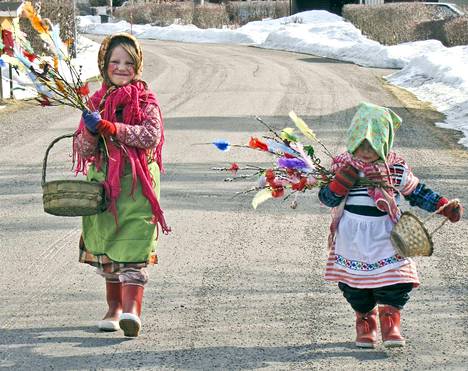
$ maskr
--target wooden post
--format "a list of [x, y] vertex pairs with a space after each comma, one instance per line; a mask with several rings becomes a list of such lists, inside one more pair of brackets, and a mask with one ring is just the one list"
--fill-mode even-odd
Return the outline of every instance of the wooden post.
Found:
[[77, 34], [77, 19], [76, 10], [77, 12], [76, 5], [76, 0], [72, 0], [73, 14], [73, 46], [72, 44], [71, 54], [72, 58], [76, 58], [77, 56], [78, 32]]
[[2, 68], [0, 65], [0, 102], [4, 101], [3, 100], [3, 81]]
[[10, 94], [10, 99], [12, 99], [14, 98], [13, 91], [13, 85], [12, 68], [10, 63], [9, 65], [9, 78]]

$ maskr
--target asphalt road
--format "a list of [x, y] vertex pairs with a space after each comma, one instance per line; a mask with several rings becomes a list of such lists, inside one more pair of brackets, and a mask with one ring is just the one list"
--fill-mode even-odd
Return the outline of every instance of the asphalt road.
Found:
[[[105, 312], [104, 282], [90, 267], [77, 263], [80, 219], [55, 217], [42, 212], [41, 185], [42, 161], [46, 147], [57, 136], [74, 131], [80, 112], [65, 108], [39, 108], [17, 103], [0, 111], [0, 368], [19, 370], [136, 369], [270, 369], [463, 370], [468, 365], [467, 340], [467, 253], [468, 218], [457, 224], [447, 224], [433, 236], [436, 251], [432, 257], [417, 259], [422, 286], [414, 291], [401, 319], [408, 346], [404, 349], [388, 350], [379, 345], [374, 351], [354, 348], [354, 314], [335, 286], [322, 279], [325, 263], [329, 210], [319, 204], [315, 191], [300, 198], [297, 210], [290, 209], [287, 202], [267, 202], [255, 212], [250, 206], [251, 195], [231, 196], [254, 185], [249, 181], [223, 182], [224, 175], [210, 170], [214, 167], [229, 166], [230, 162], [266, 164], [269, 158], [240, 148], [223, 154], [210, 146], [192, 145], [223, 137], [234, 143], [246, 143], [251, 135], [261, 135], [264, 131], [254, 118], [257, 114], [276, 127], [291, 126], [286, 114], [292, 109], [305, 119], [334, 154], [344, 149], [344, 134], [359, 101], [365, 100], [392, 108], [405, 119], [395, 144], [422, 180], [449, 198], [457, 197], [468, 206], [468, 152], [457, 144], [458, 134], [432, 125], [441, 117], [400, 91], [398, 100], [380, 79], [391, 71], [371, 69], [312, 56], [239, 46], [205, 45], [144, 41], [145, 77], [158, 96], [166, 119], [165, 175], [162, 179], [162, 206], [174, 233], [161, 239], [159, 249], [160, 264], [150, 270], [151, 280], [144, 297], [142, 335], [135, 339], [125, 339], [121, 333], [99, 333], [95, 325]], [[52, 149], [46, 180], [70, 177], [70, 143], [63, 141]], [[441, 218], [429, 221], [429, 229], [436, 227]]]

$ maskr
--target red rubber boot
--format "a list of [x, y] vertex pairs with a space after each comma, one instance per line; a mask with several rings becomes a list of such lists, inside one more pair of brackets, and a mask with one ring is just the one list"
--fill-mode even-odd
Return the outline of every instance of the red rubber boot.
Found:
[[108, 310], [106, 314], [103, 319], [98, 324], [98, 328], [102, 331], [116, 331], [120, 329], [119, 324], [119, 318], [122, 312], [122, 284], [118, 282], [106, 280], [106, 298], [108, 306]]
[[399, 309], [389, 305], [385, 305], [383, 306], [379, 306], [379, 316], [382, 335], [382, 339], [385, 347], [403, 347], [405, 344], [405, 340], [402, 336], [400, 332], [400, 311]]
[[376, 344], [377, 340], [377, 308], [374, 308], [371, 312], [365, 313], [356, 312], [356, 341], [355, 343], [357, 347], [366, 348], [374, 348]]
[[123, 284], [122, 288], [123, 304], [123, 313], [121, 314], [119, 324], [121, 329], [124, 331], [124, 335], [130, 337], [138, 337], [141, 327], [141, 311], [144, 288], [143, 286], [131, 284]]

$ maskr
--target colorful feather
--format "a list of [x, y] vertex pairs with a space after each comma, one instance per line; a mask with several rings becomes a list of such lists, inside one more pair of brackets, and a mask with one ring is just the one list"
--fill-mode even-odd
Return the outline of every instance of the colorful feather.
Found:
[[306, 163], [302, 160], [297, 158], [291, 158], [281, 157], [277, 159], [277, 163], [279, 167], [290, 169], [305, 169], [308, 167]]
[[231, 145], [228, 141], [221, 139], [219, 139], [214, 141], [213, 140], [212, 144], [221, 151], [225, 152], [230, 150]]
[[294, 143], [293, 146], [295, 150], [299, 153], [306, 164], [308, 168], [312, 170], [315, 169], [315, 165], [314, 164], [310, 157], [305, 153], [303, 145], [300, 143]]
[[51, 31], [50, 36], [59, 59], [65, 59], [65, 61], [68, 57], [68, 52], [66, 47], [62, 40], [60, 38], [60, 30], [59, 25], [52, 25], [51, 27]]
[[29, 70], [31, 68], [32, 64], [29, 60], [29, 59], [25, 57], [20, 49], [16, 46], [15, 45], [13, 52], [15, 58], [24, 66]]
[[35, 30], [41, 34], [46, 33], [50, 30], [49, 29], [47, 25], [38, 15], [35, 10], [31, 2], [27, 1], [23, 3], [22, 8], [21, 8], [24, 16], [29, 19], [30, 22], [32, 26]]
[[29, 71], [26, 73], [33, 83], [36, 89], [39, 94], [51, 98], [53, 97], [53, 92], [49, 89], [43, 84], [38, 81], [37, 77], [33, 72]]
[[301, 132], [304, 136], [311, 140], [315, 140], [316, 139], [316, 135], [301, 118], [296, 115], [294, 111], [289, 111], [289, 116], [296, 126]]
[[268, 150], [273, 153], [287, 153], [291, 155], [296, 156], [299, 154], [291, 148], [287, 146], [284, 144], [272, 139], [266, 139], [265, 142], [268, 146]]
[[284, 141], [292, 142], [296, 142], [297, 141], [297, 137], [294, 134], [294, 129], [289, 127], [286, 127], [281, 131], [280, 136]]
[[255, 209], [261, 204], [269, 199], [273, 197], [272, 192], [272, 190], [268, 188], [265, 188], [256, 193], [256, 194], [252, 200], [252, 207]]

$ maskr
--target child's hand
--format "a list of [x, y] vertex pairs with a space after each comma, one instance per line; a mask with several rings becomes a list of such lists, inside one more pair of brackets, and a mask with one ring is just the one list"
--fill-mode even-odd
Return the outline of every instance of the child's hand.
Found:
[[463, 214], [464, 209], [462, 205], [459, 201], [454, 201], [449, 204], [448, 205], [449, 201], [446, 197], [442, 197], [439, 201], [437, 205], [437, 209], [439, 209], [445, 205], [447, 205], [438, 213], [446, 217], [452, 222], [458, 222], [461, 218]]
[[357, 169], [350, 165], [349, 165], [342, 168], [335, 173], [335, 177], [333, 181], [329, 185], [330, 190], [334, 193], [339, 196], [345, 196], [349, 191], [356, 183], [359, 177], [359, 173]]
[[82, 116], [83, 119], [86, 127], [91, 133], [96, 134], [97, 132], [97, 126], [101, 120], [101, 117], [98, 111], [91, 112], [89, 111], [83, 111]]

